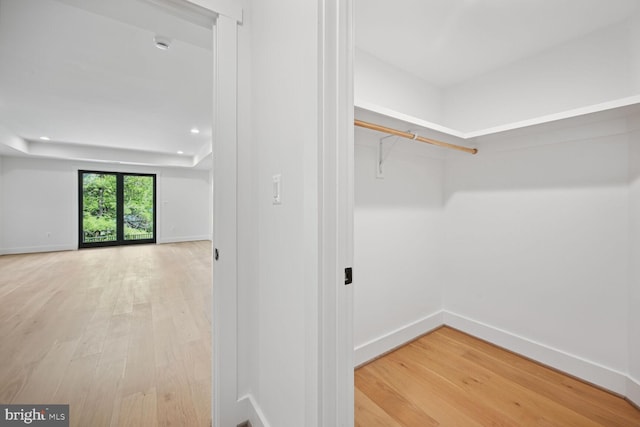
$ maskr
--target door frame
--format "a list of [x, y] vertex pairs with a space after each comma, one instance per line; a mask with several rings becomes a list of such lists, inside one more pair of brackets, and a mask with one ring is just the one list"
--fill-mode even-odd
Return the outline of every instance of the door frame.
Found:
[[319, 252], [319, 297], [318, 306], [320, 315], [319, 328], [318, 388], [319, 404], [318, 427], [350, 427], [354, 425], [354, 355], [353, 332], [353, 284], [347, 284], [345, 268], [353, 266], [354, 162], [354, 95], [353, 72], [354, 49], [353, 30], [353, 0], [318, 0], [321, 6], [320, 47], [320, 84], [319, 155], [320, 207], [318, 216], [320, 229]]
[[[353, 88], [353, 0], [318, 0], [320, 18], [318, 39], [320, 91], [318, 130], [318, 197], [322, 202], [318, 214], [318, 245], [317, 318], [309, 319], [314, 330], [306, 331], [318, 339], [314, 360], [315, 375], [306, 388], [308, 417], [318, 427], [351, 427], [354, 421], [353, 354], [353, 288], [344, 284], [344, 269], [353, 262]], [[213, 30], [214, 62], [213, 103], [214, 211], [213, 239], [221, 257], [214, 263], [212, 336], [213, 342], [213, 396], [212, 413], [213, 427], [235, 426], [247, 420], [254, 402], [251, 396], [238, 397], [238, 298], [237, 285], [239, 260], [237, 251], [238, 229], [237, 219], [238, 103], [238, 25], [242, 25], [243, 11], [238, 1], [228, 0], [181, 0], [208, 10], [218, 15]]]
[[[112, 246], [143, 244], [155, 244], [157, 241], [157, 174], [151, 173], [126, 172], [110, 171], [101, 171], [78, 169], [78, 248], [90, 248]], [[84, 181], [83, 176], [88, 173], [93, 174], [116, 175], [116, 240], [94, 243], [84, 243]], [[124, 235], [124, 176], [145, 176], [153, 178], [153, 235], [151, 239], [129, 240], [125, 240]]]
[[217, 15], [212, 29], [213, 49], [213, 133], [212, 149], [214, 162], [213, 169], [213, 243], [221, 255], [213, 260], [212, 315], [212, 379], [212, 427], [236, 426], [247, 419], [247, 402], [238, 397], [237, 317], [238, 311], [237, 284], [238, 280], [237, 230], [237, 134], [238, 120], [237, 113], [238, 67], [237, 62], [238, 54], [237, 27], [242, 24], [243, 11], [239, 4], [230, 0], [181, 0], [187, 4], [195, 5]]

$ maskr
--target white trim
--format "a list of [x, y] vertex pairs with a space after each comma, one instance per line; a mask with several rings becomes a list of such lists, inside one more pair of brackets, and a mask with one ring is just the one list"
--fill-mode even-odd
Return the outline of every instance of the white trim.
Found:
[[624, 98], [565, 111], [553, 114], [546, 115], [527, 120], [520, 121], [503, 125], [466, 133], [465, 137], [466, 139], [489, 135], [515, 129], [537, 125], [566, 119], [605, 111], [628, 106], [640, 103], [640, 95], [638, 95]]
[[384, 335], [359, 346], [355, 350], [355, 366], [358, 367], [414, 340], [419, 337], [436, 329], [443, 325], [443, 311], [439, 311], [414, 322], [399, 328]]
[[352, 427], [354, 423], [353, 328], [353, 285], [345, 286], [345, 268], [352, 265], [353, 255], [353, 177], [354, 170], [353, 89], [353, 4], [352, 0], [320, 0], [319, 5], [319, 77], [318, 157], [312, 157], [317, 162], [318, 193], [312, 196], [317, 198], [317, 235], [311, 238], [318, 238], [317, 285], [315, 296], [311, 293], [309, 303], [317, 310], [308, 310], [307, 325], [318, 325], [317, 331], [308, 329], [307, 358], [308, 366], [318, 368], [308, 374], [315, 376], [306, 381], [313, 389], [307, 388], [306, 405], [306, 426], [329, 427]]
[[[66, 244], [42, 246], [22, 247], [4, 248], [0, 248], [0, 255], [20, 254], [49, 252], [70, 251], [78, 250], [77, 243], [75, 244]], [[189, 236], [175, 237], [164, 239], [157, 239], [157, 244], [163, 244], [187, 242], [198, 241], [212, 241], [212, 235], [199, 235], [197, 236]]]
[[238, 399], [237, 389], [238, 385], [237, 330], [238, 314], [237, 287], [238, 259], [237, 246], [237, 95], [238, 76], [237, 69], [238, 47], [237, 43], [238, 32], [236, 19], [220, 14], [217, 19], [213, 31], [214, 61], [214, 78], [213, 91], [214, 113], [213, 122], [215, 131], [213, 140], [214, 164], [213, 230], [214, 244], [219, 251], [219, 260], [214, 261], [213, 276], [213, 308], [212, 331], [213, 352], [212, 369], [213, 374], [212, 407], [212, 427], [235, 426], [246, 419], [246, 408]]
[[446, 310], [442, 310], [408, 325], [402, 327], [360, 346], [355, 349], [357, 367], [442, 326], [449, 326], [503, 348], [528, 358], [625, 397], [636, 405], [640, 406], [640, 382], [626, 374], [586, 359], [489, 325]]
[[449, 135], [466, 140], [531, 126], [572, 118], [584, 115], [606, 111], [638, 104], [640, 104], [640, 95], [633, 96], [556, 113], [484, 129], [466, 132], [461, 131], [450, 128], [405, 114], [397, 111], [362, 100], [355, 100], [355, 107], [430, 129]]
[[354, 105], [354, 107], [406, 122], [407, 123], [416, 125], [433, 130], [462, 139], [466, 139], [465, 133], [431, 122], [385, 107], [362, 100], [356, 99]]
[[195, 236], [182, 236], [159, 239], [158, 238], [157, 243], [160, 244], [179, 243], [183, 242], [202, 241], [212, 241], [212, 235], [197, 235]]
[[247, 417], [252, 427], [270, 427], [270, 424], [268, 423], [264, 414], [252, 395], [249, 394], [239, 400], [246, 402], [248, 417]]
[[77, 243], [75, 244], [47, 245], [43, 246], [22, 247], [6, 248], [0, 248], [0, 255], [22, 254], [33, 253], [53, 252], [66, 251], [73, 251], [77, 250]]
[[445, 310], [443, 322], [447, 325], [531, 359], [621, 395], [625, 395], [627, 391], [627, 376], [623, 373], [583, 358], [506, 331]]
[[234, 19], [236, 22], [241, 24], [243, 21], [243, 9], [238, 3], [231, 0], [184, 0], [190, 3], [211, 11], [219, 15], [225, 16]]
[[627, 380], [627, 389], [625, 395], [627, 399], [640, 408], [640, 380], [635, 379], [628, 375]]

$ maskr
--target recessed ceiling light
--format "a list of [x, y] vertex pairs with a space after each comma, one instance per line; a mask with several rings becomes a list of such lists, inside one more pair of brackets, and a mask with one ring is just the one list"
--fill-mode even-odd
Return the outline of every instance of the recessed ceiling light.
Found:
[[184, 152], [180, 150], [179, 151], [178, 149], [177, 154], [184, 154]]
[[154, 38], [155, 46], [159, 49], [163, 50], [167, 50], [169, 49], [171, 44], [171, 40], [168, 37], [157, 35]]
[[50, 137], [46, 136], [40, 136], [39, 139], [45, 141], [50, 141]]
[[193, 128], [189, 131], [193, 134], [198, 134], [200, 133], [199, 129], [194, 127], [195, 128]]

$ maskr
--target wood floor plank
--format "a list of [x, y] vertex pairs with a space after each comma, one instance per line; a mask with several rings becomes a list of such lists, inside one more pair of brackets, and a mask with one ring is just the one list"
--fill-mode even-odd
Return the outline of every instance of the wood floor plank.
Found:
[[[545, 415], [559, 421], [564, 425], [578, 425], [586, 427], [596, 427], [597, 424], [580, 413], [558, 404], [543, 394], [520, 386], [497, 375], [491, 370], [474, 364], [466, 360], [454, 349], [438, 343], [427, 348], [418, 341], [411, 344], [404, 349], [422, 369], [427, 369], [452, 381], [471, 400], [482, 405], [482, 412], [492, 409], [501, 413], [512, 420], [515, 425], [534, 425], [539, 424]], [[543, 413], [539, 408], [545, 408]]]
[[124, 427], [154, 427], [158, 425], [157, 414], [157, 395], [155, 387], [143, 392], [137, 392], [129, 395], [123, 398], [116, 418], [114, 415], [114, 420], [118, 420], [113, 425]]
[[124, 369], [124, 365], [123, 361], [118, 361], [104, 365], [99, 365], [93, 378], [93, 384], [90, 388], [78, 419], [78, 425], [85, 426], [106, 427], [110, 426], [114, 408], [118, 395], [118, 390], [122, 380]]
[[429, 424], [409, 418], [415, 410], [400, 402], [411, 402], [435, 422], [443, 426], [495, 425], [506, 426], [577, 426], [640, 427], [640, 412], [621, 398], [453, 329], [443, 327], [361, 368], [356, 371], [356, 425], [381, 425], [391, 419], [398, 425], [416, 427]]
[[211, 422], [211, 241], [161, 245], [138, 245], [53, 253], [0, 256], [0, 338], [3, 342], [0, 352], [0, 402], [47, 403], [70, 404], [70, 426], [209, 426]]
[[[633, 423], [633, 417], [637, 415], [635, 408], [613, 395], [572, 378], [568, 378], [549, 368], [535, 364], [533, 370], [528, 363], [522, 363], [522, 358], [516, 355], [508, 354], [503, 355], [501, 350], [491, 345], [483, 345], [484, 351], [470, 349], [464, 342], [465, 338], [455, 334], [449, 334], [440, 332], [433, 337], [435, 343], [440, 342], [445, 345], [457, 348], [463, 353], [462, 357], [477, 366], [491, 371], [495, 374], [528, 390], [544, 390], [544, 396], [575, 412], [583, 414], [597, 422], [613, 426], [625, 427]], [[576, 388], [590, 392], [591, 398], [580, 392], [576, 392]], [[563, 382], [571, 382], [572, 387], [566, 387]], [[504, 363], [506, 359], [515, 363]], [[443, 339], [448, 341], [438, 341]]]
[[46, 402], [51, 401], [61, 381], [63, 381], [65, 372], [77, 345], [78, 345], [78, 340], [56, 343], [39, 363], [35, 366], [30, 379], [20, 391], [12, 400], [13, 405], [19, 403], [26, 404], [34, 402]]
[[637, 411], [626, 402], [614, 395], [569, 376], [552, 369], [546, 368], [539, 364], [533, 363], [529, 360], [507, 351], [506, 352], [500, 348], [451, 328], [441, 328], [438, 333], [465, 344], [471, 344], [473, 348], [484, 353], [495, 359], [497, 358], [505, 361], [509, 365], [515, 367], [524, 372], [528, 372], [531, 375], [543, 379], [548, 382], [557, 384], [563, 388], [568, 395], [580, 396], [588, 400], [590, 404], [597, 405], [601, 404], [613, 411], [618, 412], [628, 412], [635, 414]]
[[418, 425], [426, 427], [440, 425], [437, 421], [428, 415], [425, 411], [405, 397], [402, 392], [387, 384], [373, 373], [364, 370], [356, 374], [357, 388], [365, 394], [381, 409], [391, 416], [394, 420], [403, 425]]
[[402, 427], [402, 425], [397, 422], [375, 403], [364, 393], [360, 389], [356, 388], [355, 391], [355, 410], [358, 416], [356, 418], [355, 423], [355, 427]]
[[158, 416], [159, 426], [167, 427], [180, 426], [194, 426], [198, 424], [197, 408], [191, 394], [192, 391], [181, 359], [178, 363], [173, 363], [158, 371]]
[[[386, 381], [394, 381], [398, 377], [402, 377], [404, 384], [399, 390], [412, 390], [410, 399], [420, 406], [428, 405], [428, 414], [442, 425], [460, 425], [479, 426], [490, 425], [492, 422], [502, 426], [517, 427], [517, 423], [506, 415], [492, 408], [488, 408], [467, 394], [462, 392], [461, 386], [450, 379], [435, 372], [421, 369], [420, 365], [416, 365], [409, 357], [405, 358], [407, 353], [402, 354], [391, 354], [381, 367], [373, 367], [378, 371], [384, 369]], [[423, 395], [423, 387], [428, 387], [434, 392], [429, 395]]]
[[88, 393], [91, 390], [99, 358], [99, 354], [95, 354], [82, 358], [72, 359], [64, 373], [63, 378], [51, 401], [56, 404], [69, 404], [70, 427], [79, 427], [80, 416]]

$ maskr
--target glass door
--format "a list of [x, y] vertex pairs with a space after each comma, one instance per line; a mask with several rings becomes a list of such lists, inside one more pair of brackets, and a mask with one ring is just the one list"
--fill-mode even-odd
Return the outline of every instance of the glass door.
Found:
[[135, 174], [92, 171], [79, 171], [79, 247], [90, 247], [118, 245], [140, 243], [156, 243], [156, 214], [155, 175], [149, 174]]
[[128, 242], [136, 242], [153, 240], [155, 243], [155, 175], [123, 175], [123, 216], [124, 240]]

